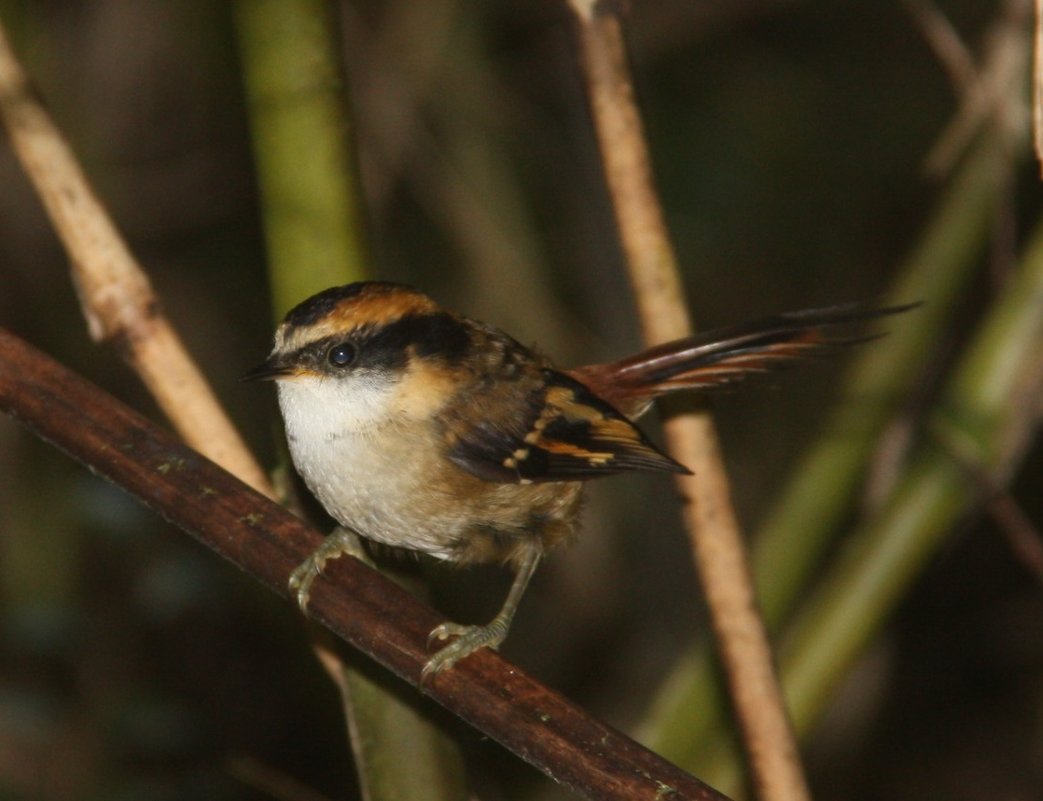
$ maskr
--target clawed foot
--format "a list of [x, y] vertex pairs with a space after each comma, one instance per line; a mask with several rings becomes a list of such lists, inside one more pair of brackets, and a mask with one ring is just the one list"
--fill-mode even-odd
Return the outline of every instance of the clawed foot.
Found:
[[421, 684], [432, 676], [452, 667], [455, 663], [482, 647], [497, 649], [505, 639], [519, 601], [539, 560], [541, 552], [538, 547], [532, 546], [525, 552], [503, 606], [490, 623], [484, 626], [469, 626], [448, 622], [437, 626], [428, 636], [428, 647], [436, 640], [441, 641], [456, 637], [454, 641], [444, 647], [428, 660], [421, 672]]
[[429, 659], [422, 670], [421, 683], [434, 675], [450, 668], [460, 660], [484, 646], [496, 650], [506, 637], [508, 627], [501, 621], [495, 620], [486, 626], [464, 625], [448, 622], [440, 625], [433, 629], [428, 638], [429, 647], [434, 641], [443, 641], [456, 636], [454, 641], [445, 646]]
[[347, 554], [368, 563], [369, 560], [359, 538], [354, 532], [338, 527], [326, 537], [321, 545], [302, 563], [291, 574], [287, 585], [295, 595], [301, 611], [306, 613], [310, 598], [310, 588], [315, 579], [319, 577], [328, 561]]

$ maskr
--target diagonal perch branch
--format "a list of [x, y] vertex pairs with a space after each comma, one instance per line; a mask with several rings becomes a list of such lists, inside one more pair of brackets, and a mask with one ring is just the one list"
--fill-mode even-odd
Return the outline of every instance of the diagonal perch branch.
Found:
[[[153, 423], [9, 333], [0, 328], [0, 407], [45, 439], [122, 488], [281, 595], [288, 595], [286, 584], [290, 571], [319, 544], [320, 535], [282, 508], [257, 493]], [[482, 651], [425, 684], [425, 691], [439, 703], [564, 785], [592, 799], [659, 798], [728, 801], [725, 797], [536, 682], [493, 652]], [[415, 686], [426, 659], [426, 635], [439, 621], [436, 612], [355, 559], [343, 558], [330, 566], [331, 580], [318, 583], [309, 606], [315, 618], [344, 639]]]

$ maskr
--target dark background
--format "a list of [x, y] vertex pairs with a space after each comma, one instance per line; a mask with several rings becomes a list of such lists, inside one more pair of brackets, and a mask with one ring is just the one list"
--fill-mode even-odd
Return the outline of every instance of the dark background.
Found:
[[[261, 764], [335, 799], [355, 794], [336, 694], [313, 661], [297, 612], [45, 445], [0, 418], [0, 798], [87, 799], [263, 798], [242, 777]], [[660, 2], [635, 2], [628, 15], [630, 46], [662, 196], [696, 318], [704, 328], [784, 309], [878, 297], [932, 209], [939, 184], [922, 169], [925, 154], [956, 108], [956, 93], [905, 8], [899, 2]], [[400, 1], [347, 3], [339, 8], [377, 275], [417, 284], [453, 308], [499, 325], [568, 364], [609, 357], [639, 346], [637, 330], [579, 79], [568, 13], [561, 2]], [[268, 351], [273, 326], [231, 4], [186, 0], [5, 1], [0, 13], [42, 94], [158, 290], [167, 312], [249, 440], [270, 466], [276, 460], [276, 413], [270, 388], [237, 383]], [[1043, 798], [1042, 591], [989, 523], [973, 519], [954, 534], [844, 688], [808, 750], [813, 788], [820, 799]], [[681, 648], [704, 629], [698, 591], [668, 481], [632, 476], [595, 486], [582, 538], [543, 567], [524, 603], [504, 653], [619, 727], [635, 724]], [[117, 354], [88, 340], [58, 241], [5, 142], [0, 148], [0, 322], [133, 405], [159, 415]], [[840, 361], [759, 382], [714, 398], [741, 518], [752, 529], [828, 407]], [[562, 794], [490, 745], [469, 741], [489, 798], [556, 797]], [[507, 579], [493, 570], [437, 576], [442, 608], [478, 621], [497, 606]], [[953, 0], [942, 7], [975, 53], [998, 4]], [[1037, 179], [1027, 163], [1000, 225], [1017, 238], [1038, 212]], [[1035, 451], [1016, 480], [1016, 497], [1039, 520], [1042, 455]], [[995, 289], [997, 273], [987, 263], [950, 339], [957, 342]]]

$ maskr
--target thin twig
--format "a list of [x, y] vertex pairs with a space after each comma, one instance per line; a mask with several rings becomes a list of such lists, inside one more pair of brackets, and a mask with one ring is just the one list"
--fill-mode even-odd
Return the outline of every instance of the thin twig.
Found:
[[980, 67], [975, 66], [966, 47], [962, 45], [956, 32], [937, 8], [923, 0], [908, 0], [906, 4], [925, 37], [948, 72], [959, 95], [959, 106], [949, 123], [936, 140], [925, 159], [925, 168], [931, 175], [947, 174], [960, 156], [965, 152], [977, 133], [989, 123], [1015, 130], [1022, 127], [1024, 111], [1019, 91], [1011, 92], [1011, 86], [1023, 86], [1029, 50], [1025, 45], [1030, 9], [1028, 0], [1006, 0], [1001, 12], [987, 32]]
[[91, 336], [97, 341], [112, 341], [137, 372], [165, 414], [185, 441], [262, 493], [272, 495], [264, 472], [252, 457], [162, 311], [148, 279], [126, 245], [89, 184], [72, 151], [34, 93], [0, 23], [0, 113], [17, 156], [38, 193], [68, 253], [74, 281]]
[[[269, 501], [147, 419], [6, 331], [0, 330], [0, 410], [4, 410], [42, 437], [117, 485], [282, 596], [288, 597], [287, 581], [291, 570], [318, 546], [322, 536], [281, 507]], [[667, 798], [724, 801], [725, 797], [557, 695], [491, 651], [483, 650], [426, 683], [423, 689], [432, 698], [562, 784], [591, 799]], [[428, 656], [427, 635], [440, 620], [433, 610], [355, 558], [345, 557], [328, 565], [329, 581], [319, 582], [313, 591], [309, 610], [316, 621], [415, 686]]]
[[932, 0], [903, 0], [906, 8], [948, 75], [955, 91], [961, 93], [967, 90], [977, 78], [977, 70], [973, 56], [948, 18]]
[[[684, 515], [743, 737], [757, 794], [762, 801], [799, 801], [809, 797], [792, 729], [784, 708], [766, 630], [758, 610], [747, 558], [712, 422], [706, 415], [684, 415], [667, 420], [664, 431], [672, 454], [695, 473], [677, 480], [685, 500]], [[685, 336], [691, 331], [676, 263], [654, 185], [650, 159], [634, 95], [620, 21], [611, 4], [582, 0], [569, 0], [578, 22], [581, 60], [602, 158], [646, 340], [651, 344]]]
[[991, 517], [1006, 537], [1009, 545], [1015, 556], [1036, 581], [1043, 585], [1043, 533], [1032, 521], [1010, 493], [993, 485], [985, 485], [984, 489], [990, 493], [987, 508]]
[[[1038, 583], [1043, 584], [1043, 534], [1004, 485], [1004, 477], [995, 475], [995, 470], [983, 463], [980, 457], [980, 449], [955, 427], [936, 424], [929, 427], [931, 434], [942, 446], [959, 466], [977, 491], [982, 505], [1006, 540], [1011, 552]], [[1037, 409], [1033, 413], [1025, 415], [1025, 419], [1038, 422], [1040, 415]], [[1031, 441], [1031, 435], [1025, 434], [1026, 440]], [[1030, 408], [1033, 404], [1027, 403], [1025, 407]]]

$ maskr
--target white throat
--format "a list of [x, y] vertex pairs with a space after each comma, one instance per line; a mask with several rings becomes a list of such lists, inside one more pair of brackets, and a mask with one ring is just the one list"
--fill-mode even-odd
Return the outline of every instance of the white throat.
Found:
[[381, 426], [389, 419], [389, 406], [395, 384], [380, 376], [355, 375], [347, 380], [314, 376], [306, 376], [277, 381], [278, 400], [291, 444], [309, 441], [319, 445], [347, 436], [362, 434]]

